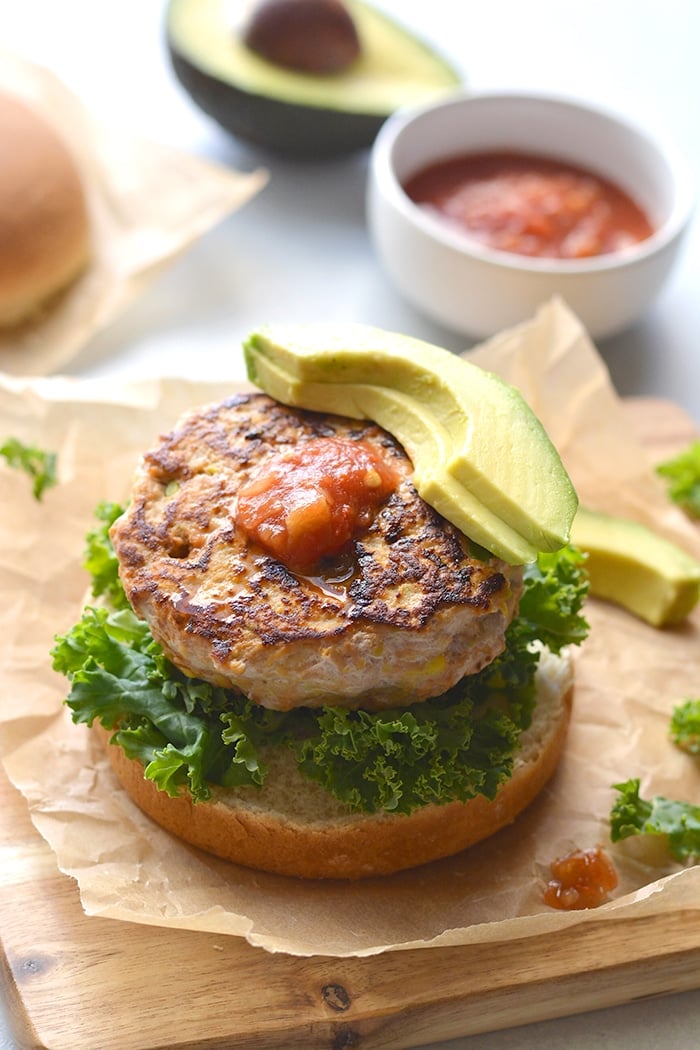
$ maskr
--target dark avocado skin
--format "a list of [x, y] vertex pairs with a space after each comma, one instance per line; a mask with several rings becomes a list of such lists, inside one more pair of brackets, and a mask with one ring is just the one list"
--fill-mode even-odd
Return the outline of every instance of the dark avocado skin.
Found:
[[250, 92], [203, 72], [180, 53], [169, 39], [168, 48], [174, 73], [184, 89], [198, 106], [222, 127], [233, 135], [284, 154], [311, 159], [323, 159], [359, 151], [370, 147], [387, 115], [351, 113], [339, 114], [336, 110], [296, 104]]

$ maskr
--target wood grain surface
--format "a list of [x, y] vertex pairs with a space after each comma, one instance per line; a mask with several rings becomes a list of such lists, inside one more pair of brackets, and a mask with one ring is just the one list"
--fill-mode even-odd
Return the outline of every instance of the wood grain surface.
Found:
[[[87, 917], [82, 911], [75, 882], [58, 871], [52, 852], [31, 825], [25, 801], [0, 770], [0, 975], [18, 1045], [51, 1050], [173, 1050], [240, 1048], [247, 1050], [343, 1050], [347, 1048], [394, 1050], [623, 1003], [635, 999], [700, 987], [700, 926], [694, 913], [608, 924], [591, 922], [567, 932], [503, 944], [391, 953], [364, 959], [301, 958], [269, 954], [238, 939]], [[693, 437], [693, 424], [683, 412], [664, 402], [646, 399], [628, 403], [631, 417], [654, 456], [669, 455]]]

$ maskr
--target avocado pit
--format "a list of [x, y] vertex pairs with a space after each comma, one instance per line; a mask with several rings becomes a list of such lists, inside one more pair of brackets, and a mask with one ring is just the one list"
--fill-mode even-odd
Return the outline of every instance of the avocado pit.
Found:
[[261, 0], [253, 8], [242, 34], [245, 45], [270, 62], [302, 73], [321, 75], [342, 73], [359, 57], [361, 50], [359, 35], [354, 20], [341, 0]]

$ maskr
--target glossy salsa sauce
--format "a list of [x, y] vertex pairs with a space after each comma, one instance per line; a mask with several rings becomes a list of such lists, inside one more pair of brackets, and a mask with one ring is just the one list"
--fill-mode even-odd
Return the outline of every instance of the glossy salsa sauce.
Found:
[[490, 248], [532, 257], [579, 259], [621, 251], [649, 237], [654, 231], [647, 216], [625, 191], [595, 173], [548, 157], [506, 152], [464, 154], [432, 165], [413, 175], [402, 187], [410, 199]]
[[608, 899], [608, 894], [618, 885], [618, 876], [612, 861], [600, 847], [585, 849], [579, 849], [554, 860], [550, 865], [551, 876], [545, 888], [543, 897], [544, 903], [551, 907], [562, 910], [580, 910], [598, 907]]
[[312, 570], [322, 559], [340, 554], [350, 541], [369, 526], [377, 509], [398, 485], [400, 479], [392, 464], [386, 461], [374, 447], [359, 440], [329, 437], [308, 440], [292, 450], [271, 457], [256, 475], [240, 490], [235, 521], [251, 538], [289, 568], [302, 573]]

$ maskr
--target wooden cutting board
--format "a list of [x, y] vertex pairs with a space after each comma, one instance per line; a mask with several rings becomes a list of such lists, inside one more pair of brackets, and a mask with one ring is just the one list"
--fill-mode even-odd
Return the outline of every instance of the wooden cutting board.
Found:
[[[365, 959], [302, 958], [269, 954], [239, 939], [91, 918], [82, 913], [76, 884], [58, 871], [52, 852], [31, 825], [25, 801], [0, 770], [0, 976], [18, 1043], [39, 1050], [179, 1050], [234, 1048], [249, 1050], [341, 1050], [360, 1046], [365, 1050], [396, 1050], [627, 1002], [635, 998], [700, 988], [700, 927], [697, 912], [611, 924], [590, 922], [567, 932], [503, 944], [390, 953]], [[692, 439], [695, 428], [684, 412], [665, 402], [641, 398], [627, 404], [631, 418], [655, 458], [667, 457]]]

